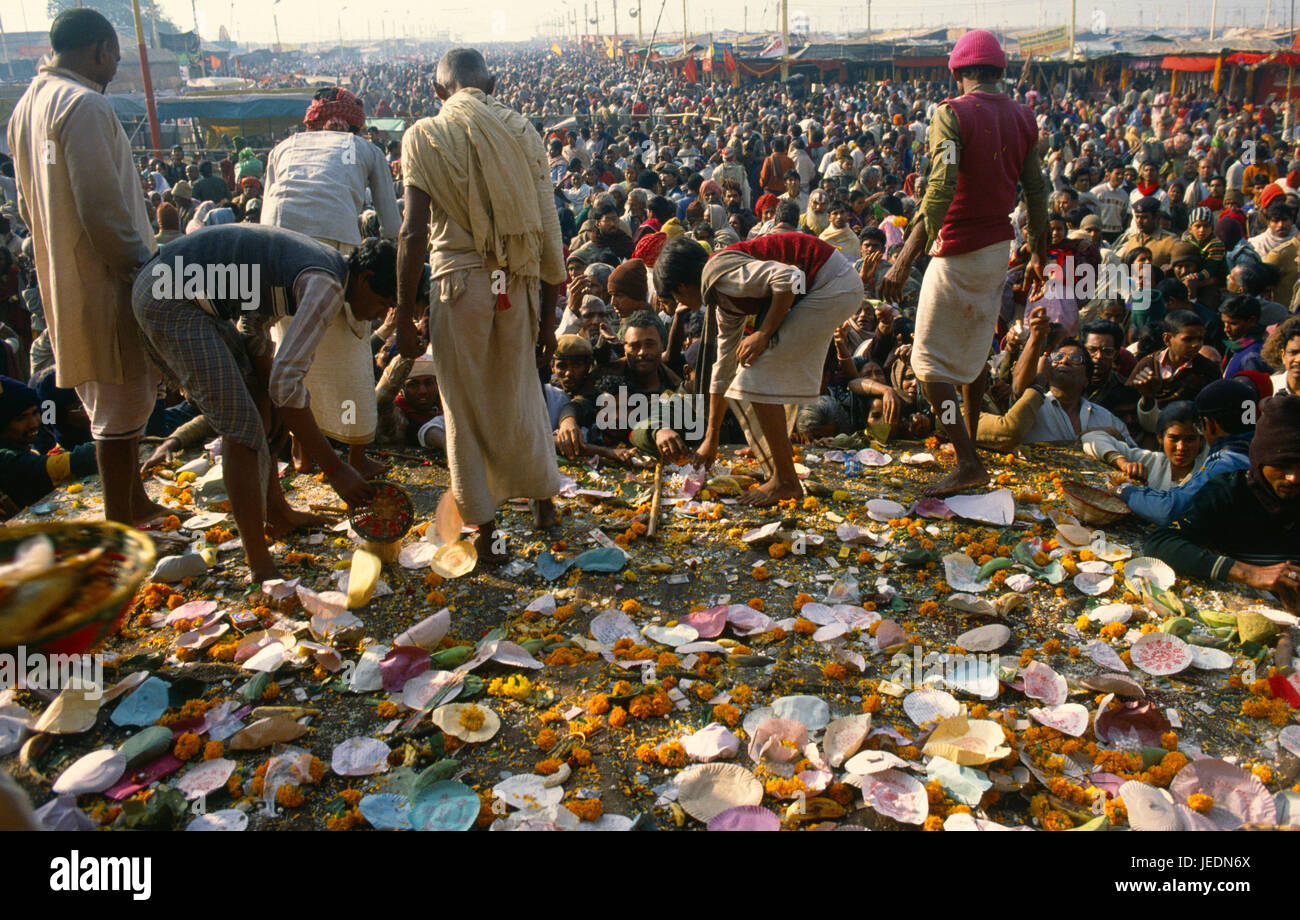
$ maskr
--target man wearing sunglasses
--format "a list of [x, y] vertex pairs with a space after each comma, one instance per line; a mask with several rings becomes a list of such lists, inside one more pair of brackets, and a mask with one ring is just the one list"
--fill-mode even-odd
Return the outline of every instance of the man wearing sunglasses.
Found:
[[1125, 424], [1110, 411], [1086, 398], [1084, 392], [1093, 376], [1093, 362], [1088, 352], [1077, 340], [1068, 339], [1055, 350], [1041, 359], [1040, 370], [1047, 370], [1049, 389], [1033, 425], [1024, 439], [1024, 443], [1045, 442], [1075, 444], [1086, 431], [1105, 430], [1131, 446], [1135, 445]]

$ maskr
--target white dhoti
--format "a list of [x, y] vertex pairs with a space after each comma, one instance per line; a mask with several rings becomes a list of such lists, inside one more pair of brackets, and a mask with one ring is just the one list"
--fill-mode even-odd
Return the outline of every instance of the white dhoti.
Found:
[[500, 504], [508, 498], [548, 499], [559, 493], [560, 483], [553, 438], [534, 359], [540, 312], [538, 283], [511, 276], [508, 289], [510, 308], [498, 311], [492, 274], [484, 269], [456, 270], [432, 279], [429, 334], [445, 419], [447, 450], [452, 492], [463, 520], [478, 525], [493, 519]]
[[[349, 305], [345, 304], [343, 309], [329, 324], [317, 348], [305, 380], [314, 417], [320, 430], [328, 437], [347, 444], [370, 444], [377, 430], [378, 414], [374, 390], [375, 382], [374, 359], [370, 346], [371, 323], [354, 318]], [[272, 327], [271, 336], [277, 347], [287, 330], [292, 317], [285, 317]], [[315, 238], [347, 257], [356, 246], [325, 239]]]
[[736, 364], [733, 353], [744, 336], [744, 318], [731, 315], [719, 318], [718, 356], [712, 372], [720, 377], [732, 373], [725, 396], [759, 464], [769, 476], [776, 474], [771, 450], [751, 403], [780, 404], [785, 408], [787, 433], [792, 431], [799, 406], [816, 400], [821, 392], [823, 370], [834, 332], [861, 307], [862, 281], [850, 262], [838, 252], [833, 253], [817, 274], [813, 288], [799, 298], [786, 315], [767, 349], [747, 367]]
[[1001, 293], [1007, 277], [1008, 245], [1004, 240], [960, 255], [934, 257], [926, 268], [918, 301], [911, 364], [918, 380], [927, 383], [970, 384], [976, 380], [987, 361], [1001, 305]]

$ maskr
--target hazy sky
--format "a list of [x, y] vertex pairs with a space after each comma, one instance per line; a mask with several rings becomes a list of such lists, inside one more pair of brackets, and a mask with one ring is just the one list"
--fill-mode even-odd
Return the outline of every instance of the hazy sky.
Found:
[[[574, 10], [580, 22], [583, 16], [582, 0], [542, 3], [531, 0], [446, 0], [432, 5], [425, 0], [282, 0], [273, 7], [265, 0], [195, 0], [202, 36], [213, 39], [223, 24], [238, 41], [274, 42], [273, 8], [278, 19], [280, 38], [284, 43], [338, 41], [340, 30], [347, 41], [398, 35], [423, 35], [443, 29], [466, 41], [521, 40], [553, 29], [552, 22]], [[1063, 24], [1070, 13], [1067, 0], [876, 0], [871, 5], [871, 26], [877, 28], [965, 25], [999, 28], [1029, 28]], [[1094, 9], [1101, 9], [1112, 26], [1183, 27], [1186, 21], [1208, 29], [1211, 0], [1101, 0], [1079, 0], [1077, 29], [1086, 30]], [[748, 28], [752, 31], [779, 29], [779, 0], [693, 0], [687, 10], [690, 31]], [[815, 31], [861, 30], [867, 26], [867, 4], [822, 0], [789, 0], [791, 18], [803, 12]], [[1274, 26], [1287, 25], [1291, 0], [1221, 0], [1218, 5], [1218, 27], [1263, 25], [1267, 14]], [[7, 32], [48, 29], [44, 0], [0, 0], [0, 17]], [[661, 33], [680, 34], [682, 19], [681, 0], [643, 1], [644, 33], [648, 39], [662, 8]], [[190, 0], [156, 0], [160, 9], [181, 27], [193, 27], [194, 17]], [[627, 14], [637, 6], [632, 0], [618, 2], [619, 32], [634, 37], [637, 22]], [[600, 33], [612, 31], [613, 1], [600, 0]], [[595, 5], [587, 2], [587, 15], [594, 19]]]

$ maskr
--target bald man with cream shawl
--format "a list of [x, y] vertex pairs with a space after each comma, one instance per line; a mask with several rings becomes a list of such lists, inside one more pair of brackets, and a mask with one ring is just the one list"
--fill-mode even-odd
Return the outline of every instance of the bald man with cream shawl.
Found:
[[402, 155], [406, 202], [399, 244], [398, 342], [403, 354], [419, 354], [413, 319], [415, 288], [427, 245], [431, 273], [430, 340], [443, 403], [452, 493], [461, 519], [480, 528], [475, 543], [481, 561], [503, 561], [502, 544], [493, 538], [496, 508], [509, 497], [533, 498], [535, 523], [548, 527], [555, 517], [550, 502], [560, 485], [553, 441], [534, 359], [548, 360], [554, 345], [555, 302], [566, 276], [558, 218], [541, 138], [527, 120], [492, 97], [494, 83], [479, 52], [456, 48], [440, 60], [435, 90], [444, 103], [438, 115], [415, 122], [403, 136]]

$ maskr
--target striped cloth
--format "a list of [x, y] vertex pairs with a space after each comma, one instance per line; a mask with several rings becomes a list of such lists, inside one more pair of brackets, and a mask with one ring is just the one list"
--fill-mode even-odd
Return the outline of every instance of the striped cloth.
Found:
[[258, 453], [260, 485], [258, 494], [264, 498], [271, 473], [271, 462], [263, 419], [252, 393], [257, 387], [255, 374], [243, 340], [233, 324], [207, 313], [192, 300], [155, 299], [151, 291], [153, 280], [149, 272], [142, 270], [137, 277], [132, 291], [133, 310], [151, 351], [159, 366], [168, 368], [215, 432], [226, 440], [249, 447]]

